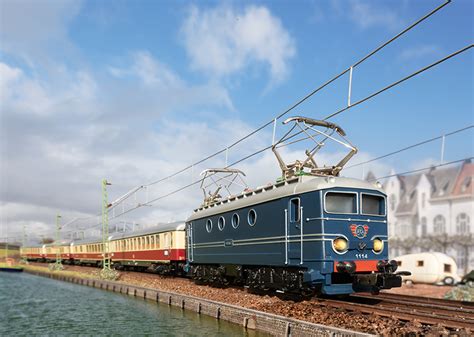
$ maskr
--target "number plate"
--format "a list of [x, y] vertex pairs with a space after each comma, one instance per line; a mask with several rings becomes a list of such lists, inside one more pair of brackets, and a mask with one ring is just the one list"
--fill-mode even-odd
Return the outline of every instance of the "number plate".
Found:
[[356, 253], [355, 256], [357, 259], [366, 259], [368, 258], [368, 254], [364, 253]]

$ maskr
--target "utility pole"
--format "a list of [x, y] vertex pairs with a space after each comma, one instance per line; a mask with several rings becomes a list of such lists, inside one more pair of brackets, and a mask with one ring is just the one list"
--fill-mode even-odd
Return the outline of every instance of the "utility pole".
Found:
[[61, 228], [60, 223], [61, 215], [57, 214], [56, 219], [56, 246], [55, 244], [56, 252], [56, 259], [55, 263], [50, 265], [50, 269], [55, 270], [60, 270], [64, 269], [62, 263], [61, 259], [60, 244], [60, 232]]
[[[26, 241], [27, 236], [26, 231], [26, 226], [24, 223], [23, 228], [22, 244], [22, 248], [23, 250], [26, 246], [27, 240]], [[23, 257], [22, 255], [20, 262], [24, 264], [28, 264], [28, 260], [22, 253]]]
[[100, 274], [103, 279], [110, 279], [115, 280], [119, 276], [117, 272], [111, 268], [111, 259], [109, 247], [109, 235], [108, 210], [110, 206], [108, 200], [107, 186], [112, 184], [105, 179], [103, 179], [102, 182], [102, 253], [103, 259], [102, 266], [102, 270]]

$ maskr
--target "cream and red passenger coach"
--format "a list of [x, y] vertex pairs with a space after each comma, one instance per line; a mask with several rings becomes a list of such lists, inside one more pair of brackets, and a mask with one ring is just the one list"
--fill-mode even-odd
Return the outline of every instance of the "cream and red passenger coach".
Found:
[[[138, 231], [127, 233], [116, 233], [108, 238], [109, 252], [113, 265], [118, 269], [126, 268], [145, 269], [150, 268], [155, 271], [163, 274], [181, 272], [186, 260], [185, 251], [185, 222], [175, 222], [173, 223], [161, 224]], [[45, 261], [52, 262], [56, 260], [58, 249], [63, 263], [78, 264], [101, 265], [103, 258], [104, 249], [101, 237], [87, 239], [40, 245], [29, 245], [21, 249], [21, 255], [31, 261]]]
[[178, 270], [182, 270], [186, 259], [185, 252], [185, 226], [184, 222], [173, 222], [175, 223], [161, 224], [154, 227], [128, 233], [116, 234], [110, 237], [110, 249], [112, 261], [115, 267], [119, 269], [123, 267], [151, 268], [160, 273], [167, 273]]

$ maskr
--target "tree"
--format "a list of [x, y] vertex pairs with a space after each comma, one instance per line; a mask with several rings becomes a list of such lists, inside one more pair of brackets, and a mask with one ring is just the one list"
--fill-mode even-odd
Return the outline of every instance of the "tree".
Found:
[[440, 249], [442, 253], [446, 253], [447, 249], [453, 242], [453, 238], [444, 233], [441, 234], [436, 234], [428, 235], [428, 238], [436, 250]]
[[463, 263], [462, 263], [464, 267], [463, 274], [467, 274], [469, 265], [470, 257], [470, 248], [474, 246], [474, 238], [471, 232], [467, 234], [457, 234], [457, 235], [453, 237], [453, 240], [459, 248], [459, 249], [463, 250], [464, 254], [463, 255]]

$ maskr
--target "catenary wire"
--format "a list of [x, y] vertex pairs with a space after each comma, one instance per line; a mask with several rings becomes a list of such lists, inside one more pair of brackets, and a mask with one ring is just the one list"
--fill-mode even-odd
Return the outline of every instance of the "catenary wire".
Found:
[[[336, 115], [345, 111], [349, 108], [362, 103], [393, 87], [402, 83], [409, 79], [426, 71], [437, 65], [438, 65], [470, 49], [473, 45], [471, 44], [427, 66], [422, 68], [403, 78], [387, 86], [382, 89], [377, 91], [362, 99], [350, 106], [346, 108], [340, 110], [332, 114], [325, 118], [326, 119], [330, 118]], [[150, 205], [156, 202], [197, 184], [201, 182], [202, 179], [199, 179], [191, 183], [181, 187], [168, 193], [153, 199], [147, 202], [147, 205]], [[242, 162], [263, 152], [271, 148], [273, 145], [269, 145], [234, 162], [226, 167], [230, 167]], [[121, 214], [116, 216], [117, 217], [129, 212], [130, 211], [138, 208], [144, 205], [137, 205], [136, 207], [132, 208]]]
[[382, 159], [391, 156], [405, 151], [431, 142], [441, 139], [444, 137], [448, 137], [455, 134], [465, 131], [469, 129], [474, 128], [474, 125], [470, 125], [451, 132], [438, 136], [413, 144], [395, 151], [386, 154], [369, 160], [351, 165], [345, 168], [346, 170], [355, 167], [362, 165]]
[[[142, 186], [150, 186], [171, 178], [183, 172], [224, 152], [240, 143], [273, 123], [293, 110], [315, 94], [345, 74], [359, 65], [372, 56], [397, 39], [434, 14], [452, 1], [448, 0], [443, 3], [416, 21], [396, 35], [379, 46], [365, 56], [343, 71], [318, 87], [292, 105], [276, 117], [251, 132], [228, 146], [192, 164], [165, 177]], [[448, 59], [461, 53], [472, 47], [472, 45], [470, 45], [402, 79], [346, 107], [335, 112], [324, 119], [328, 119], [366, 101], [391, 88], [447, 60]], [[201, 180], [196, 181], [164, 195], [154, 199], [147, 203], [147, 205], [181, 191], [194, 185], [200, 182]], [[270, 145], [226, 166], [229, 167], [235, 165], [267, 150], [271, 148]], [[119, 215], [120, 216], [144, 205], [140, 204], [135, 207]]]
[[450, 3], [452, 0], [448, 0], [443, 3], [422, 17], [417, 20], [409, 26], [370, 52], [362, 58], [332, 78], [313, 90], [274, 118], [259, 127], [245, 136], [239, 139], [228, 146], [194, 163], [189, 165], [182, 169], [170, 175], [147, 184], [144, 186], [150, 186], [171, 178], [183, 172], [224, 152], [240, 143], [246, 139], [270, 125], [275, 121], [286, 115], [311, 97], [342, 76], [362, 63], [400, 37], [431, 16]]
[[392, 177], [401, 175], [405, 175], [419, 172], [431, 169], [445, 166], [461, 162], [468, 161], [474, 159], [474, 157], [468, 157], [466, 158], [452, 161], [445, 163], [440, 164], [418, 169], [403, 172], [399, 173], [396, 173], [389, 175], [368, 180], [369, 181], [375, 181]]

